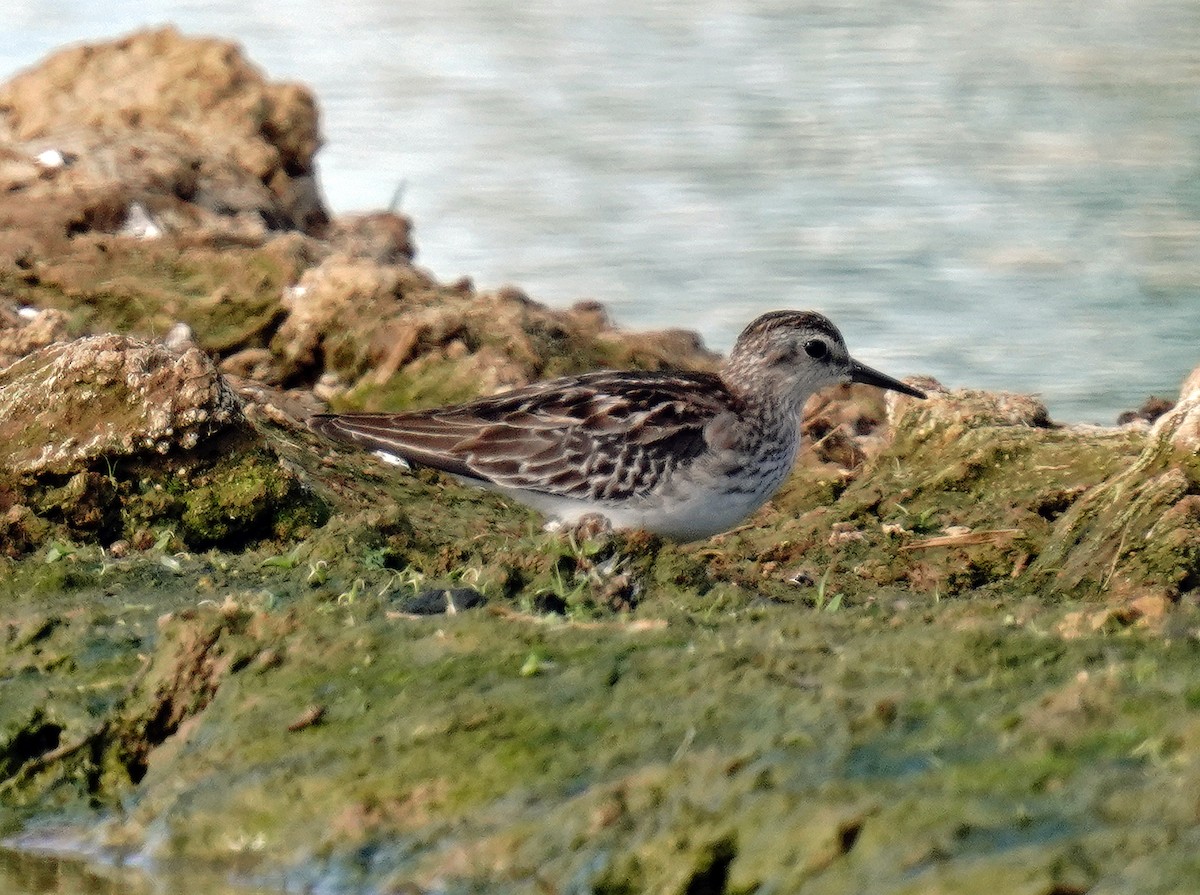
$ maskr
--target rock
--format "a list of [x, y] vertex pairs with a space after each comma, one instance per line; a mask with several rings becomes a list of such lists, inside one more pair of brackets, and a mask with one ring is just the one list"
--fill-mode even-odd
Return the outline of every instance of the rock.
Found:
[[1178, 403], [1154, 422], [1137, 459], [1077, 499], [1058, 525], [1032, 570], [1052, 572], [1056, 584], [1068, 589], [1091, 583], [1111, 592], [1134, 592], [1150, 587], [1172, 599], [1196, 588], [1200, 575], [1200, 469], [1180, 457], [1200, 454], [1200, 368], [1185, 380]]
[[175, 324], [163, 339], [163, 346], [174, 353], [180, 353], [195, 345], [195, 338], [191, 327], [185, 323], [180, 322]]
[[466, 587], [455, 587], [445, 588], [429, 587], [421, 590], [415, 595], [397, 602], [397, 609], [406, 614], [419, 615], [453, 614], [484, 605], [487, 601], [486, 597], [474, 588]]
[[1117, 425], [1127, 425], [1132, 423], [1151, 424], [1174, 406], [1174, 402], [1155, 396], [1150, 396], [1137, 411], [1127, 411], [1120, 414], [1117, 419]]
[[403, 263], [412, 260], [416, 251], [411, 239], [411, 222], [406, 218], [390, 212], [347, 214], [335, 218], [324, 236], [335, 250], [344, 252], [347, 256], [372, 260], [379, 264]]
[[859, 468], [870, 453], [877, 453], [882, 444], [878, 434], [886, 416], [884, 399], [879, 389], [863, 386], [850, 385], [824, 390], [811, 398], [806, 406], [802, 425], [803, 435], [800, 460], [805, 466], [828, 464], [847, 472]]
[[136, 219], [140, 236], [202, 225], [250, 233], [287, 228], [316, 231], [329, 221], [315, 179], [314, 155], [320, 143], [315, 101], [307, 87], [269, 82], [234, 43], [210, 38], [190, 38], [169, 27], [139, 32], [112, 42], [75, 46], [57, 52], [0, 87], [0, 230], [18, 228], [66, 235], [96, 230], [118, 233]]
[[280, 459], [247, 420], [235, 395], [204, 353], [193, 346], [176, 355], [163, 346], [118, 335], [104, 335], [49, 345], [0, 371], [0, 509], [11, 507], [0, 528], [0, 551], [19, 555], [50, 536], [54, 525], [65, 526], [66, 536], [106, 544], [127, 537], [139, 551], [155, 540], [150, 525], [168, 525], [186, 545], [238, 544], [271, 538], [287, 538], [324, 521], [328, 514], [324, 505]]
[[69, 472], [104, 458], [113, 460], [149, 451], [162, 455], [178, 449], [189, 450], [219, 430], [244, 422], [238, 401], [203, 353], [194, 347], [177, 356], [164, 347], [117, 335], [104, 335], [55, 344], [39, 350], [0, 372], [0, 466], [20, 473]]
[[0, 302], [0, 369], [5, 368], [30, 352], [67, 339], [67, 315], [55, 309], [39, 309], [19, 306], [11, 303]]
[[886, 396], [889, 422], [894, 422], [914, 407], [919, 407], [922, 425], [934, 427], [947, 426], [957, 431], [987, 427], [1010, 427], [1053, 428], [1055, 424], [1050, 420], [1048, 410], [1043, 402], [1034, 396], [1007, 392], [992, 392], [965, 389], [949, 392], [935, 380], [920, 379], [913, 382], [925, 390], [928, 396], [925, 402], [889, 391]]
[[46, 521], [40, 518], [27, 506], [18, 504], [9, 508], [0, 518], [0, 554], [15, 557], [27, 552], [43, 542], [49, 535], [51, 526]]
[[319, 389], [321, 397], [364, 409], [451, 402], [526, 384], [536, 379], [600, 368], [711, 368], [717, 361], [692, 332], [627, 333], [614, 328], [599, 304], [585, 301], [568, 310], [547, 309], [513, 287], [480, 294], [467, 279], [444, 286], [410, 263], [415, 252], [408, 219], [391, 212], [348, 215], [329, 222], [317, 191], [313, 156], [320, 141], [312, 95], [302, 87], [270, 83], [231, 42], [183, 36], [169, 27], [60, 51], [0, 87], [0, 288], [18, 303], [57, 309], [34, 325], [0, 326], [0, 361], [9, 362], [68, 334], [115, 330], [183, 348], [192, 343], [216, 357], [222, 371], [280, 389]]
[[1200, 368], [1196, 368], [1184, 381], [1178, 402], [1170, 409], [1157, 418], [1151, 430], [1151, 438], [1168, 442], [1174, 449], [1193, 454], [1200, 453]]
[[[1191, 516], [1182, 509], [1153, 523], [1188, 491], [1181, 471], [1148, 490], [1134, 513], [1129, 502], [1139, 494], [1128, 487], [1111, 491], [1112, 508], [1093, 499], [1115, 477], [1123, 475], [1146, 447], [1146, 434], [1131, 429], [1080, 429], [1052, 426], [1040, 401], [1026, 396], [943, 389], [935, 383], [921, 382], [930, 398], [887, 401], [887, 421], [864, 438], [871, 447], [860, 467], [829, 477], [817, 461], [800, 470], [746, 531], [728, 536], [731, 551], [783, 569], [807, 568], [815, 581], [830, 573], [828, 585], [853, 600], [855, 589], [898, 586], [911, 591], [942, 596], [986, 587], [1030, 587], [1080, 594], [1104, 593], [1118, 583], [1161, 582], [1173, 595], [1193, 586], [1186, 570], [1195, 563]], [[855, 416], [841, 417], [832, 405], [818, 414], [853, 432]], [[1134, 488], [1148, 482], [1145, 469], [1134, 480]], [[1151, 525], [1155, 537], [1144, 538]]]
[[382, 264], [366, 258], [336, 252], [303, 274], [298, 284], [286, 292], [282, 302], [287, 315], [269, 346], [280, 364], [274, 380], [285, 384], [314, 383], [327, 371], [336, 371], [360, 404], [369, 405], [372, 392], [383, 392], [394, 407], [396, 395], [389, 383], [400, 382], [406, 402], [442, 403], [519, 386], [539, 378], [601, 367], [666, 368], [676, 366], [711, 369], [716, 357], [704, 349], [694, 332], [628, 333], [614, 329], [605, 317], [586, 308], [549, 309], [511, 288], [483, 294], [441, 286], [423, 272], [407, 264]]

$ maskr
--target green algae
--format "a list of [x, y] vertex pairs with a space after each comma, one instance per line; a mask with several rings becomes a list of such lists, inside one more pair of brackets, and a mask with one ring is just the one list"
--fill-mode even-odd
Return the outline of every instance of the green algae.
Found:
[[119, 539], [136, 539], [152, 531], [171, 530], [184, 547], [201, 548], [217, 545], [232, 547], [264, 540], [286, 541], [307, 535], [329, 518], [329, 506], [269, 451], [252, 445], [225, 454], [182, 452], [174, 458], [174, 467], [164, 477], [162, 465], [135, 458], [98, 471], [82, 471], [67, 477], [51, 475], [0, 478], [0, 490], [26, 514], [9, 517], [0, 532], [0, 545], [11, 555], [23, 555], [54, 538], [108, 544]]
[[[492, 332], [487, 318], [459, 320], [459, 327], [438, 334], [441, 340], [452, 339], [456, 344], [456, 351], [431, 351], [399, 373], [383, 377], [364, 373], [367, 369], [368, 347], [360, 333], [351, 330], [326, 337], [326, 363], [332, 368], [360, 377], [354, 387], [333, 399], [332, 408], [340, 412], [388, 410], [428, 407], [462, 402], [479, 396], [481, 375], [490, 363], [505, 364], [510, 357], [527, 367], [533, 378], [543, 379], [605, 369], [659, 370], [670, 366], [667, 354], [644, 345], [567, 330], [561, 326], [524, 321], [523, 344], [515, 344], [510, 331]], [[418, 339], [413, 351], [424, 347]]]
[[[761, 516], [764, 524], [726, 537], [731, 553], [742, 557], [727, 573], [743, 581], [758, 580], [773, 594], [787, 593], [784, 584], [799, 571], [811, 582], [823, 580], [851, 600], [867, 599], [880, 588], [895, 587], [943, 598], [994, 586], [1023, 593], [1068, 590], [1079, 595], [1102, 593], [1104, 580], [1065, 580], [1052, 574], [1058, 545], [1071, 524], [1073, 508], [1084, 496], [1138, 461], [1146, 437], [1129, 431], [1080, 432], [1027, 425], [987, 416], [969, 396], [937, 399], [941, 407], [910, 402], [894, 422], [894, 440], [849, 482], [839, 482], [836, 499], [830, 502], [829, 479], [797, 477]], [[1085, 553], [1095, 562], [1108, 545], [1097, 544]]]
[[243, 454], [233, 463], [223, 463], [193, 477], [181, 494], [182, 510], [179, 520], [184, 541], [194, 546], [234, 545], [264, 538], [287, 540], [309, 533], [328, 518], [328, 509], [297, 477], [280, 465], [276, 457], [261, 449]]
[[[1200, 788], [1200, 606], [1180, 569], [1192, 565], [1190, 474], [1174, 455], [1134, 476], [1148, 447], [1138, 434], [1082, 434], [975, 417], [964, 429], [921, 407], [899, 417], [896, 440], [848, 479], [799, 472], [784, 494], [748, 527], [702, 544], [678, 545], [634, 533], [586, 541], [544, 533], [531, 511], [430, 473], [400, 474], [369, 456], [335, 452], [306, 432], [262, 425], [263, 451], [224, 452], [173, 484], [134, 466], [54, 484], [56, 500], [78, 493], [80, 519], [102, 511], [107, 487], [137, 493], [150, 507], [135, 523], [176, 522], [159, 546], [115, 559], [89, 543], [60, 543], [1, 569], [0, 829], [14, 833], [35, 820], [73, 824], [92, 845], [164, 866], [202, 866], [301, 884], [383, 891], [824, 892], [1018, 891], [1042, 894], [1125, 888], [1169, 892], [1195, 870], [1195, 791]], [[1175, 471], [1181, 478], [1158, 506], [1182, 537], [1161, 548], [1139, 546], [1120, 567], [1129, 579], [1173, 587], [1176, 599], [1163, 626], [1069, 624], [1111, 597], [1095, 577], [1064, 585], [1048, 568], [1053, 548], [1084, 520], [1100, 532], [1103, 514], [1078, 510], [1124, 474], [1133, 490]], [[406, 608], [424, 588], [468, 586], [488, 600], [482, 609], [417, 619]], [[262, 505], [292, 500], [291, 480], [335, 514], [301, 511], [294, 529], [254, 515]], [[1001, 536], [954, 541], [950, 525]], [[1176, 566], [1152, 564], [1162, 548]]]
[[298, 278], [304, 262], [303, 252], [297, 252], [294, 240], [271, 240], [260, 247], [188, 245], [171, 240], [142, 242], [100, 235], [85, 235], [59, 246], [56, 254], [28, 270], [0, 267], [0, 290], [27, 305], [56, 308], [67, 313], [72, 334], [118, 332], [161, 337], [180, 321], [190, 325], [202, 347], [225, 355], [242, 347], [264, 347], [279, 323], [281, 292]]
[[[140, 589], [139, 561], [114, 574], [137, 594], [103, 596], [89, 619], [30, 622], [17, 642], [22, 662], [52, 663], [86, 635], [93, 643], [55, 691], [29, 697], [55, 701], [59, 744], [104, 727], [89, 747], [21, 783], [22, 808], [43, 811], [76, 790], [109, 811], [102, 838], [109, 846], [142, 848], [153, 829], [155, 859], [280, 868], [296, 876], [381, 885], [452, 883], [450, 890], [522, 891], [532, 879], [557, 888], [586, 884], [596, 891], [792, 891], [918, 891], [949, 878], [963, 891], [1016, 874], [1034, 891], [1087, 886], [1125, 870], [1125, 859], [1171, 848], [1195, 826], [1182, 792], [1200, 783], [1200, 721], [1178, 711], [1200, 668], [1196, 642], [1105, 634], [1064, 642], [1043, 622], [1013, 626], [1024, 604], [946, 602], [918, 608], [867, 606], [828, 613], [765, 603], [718, 613], [702, 625], [674, 609], [670, 593], [650, 594], [630, 619], [577, 623], [483, 611], [422, 621], [397, 615], [381, 568], [353, 600], [333, 595], [346, 585], [339, 569], [315, 587], [303, 558], [290, 568], [258, 565], [254, 594], [226, 589], [251, 575], [252, 566], [209, 553], [171, 587]], [[28, 743], [49, 744], [46, 722], [6, 698], [3, 712]], [[1113, 851], [1130, 822], [1149, 824], [1147, 834]], [[314, 704], [323, 708], [319, 723], [289, 730]], [[534, 650], [543, 658], [538, 676], [522, 676], [521, 667]], [[1138, 879], [1152, 882], [1159, 871], [1143, 865]]]
[[340, 412], [389, 408], [415, 408], [457, 403], [474, 398], [478, 393], [478, 372], [465, 368], [461, 360], [442, 357], [432, 359], [421, 364], [419, 369], [407, 371], [405, 376], [393, 376], [381, 384], [366, 377], [353, 389], [333, 402], [333, 408]]
[[[688, 548], [631, 535], [586, 544], [539, 533], [526, 510], [436, 477], [389, 474], [370, 457], [332, 456], [322, 486], [343, 512], [294, 548], [171, 556], [152, 552], [117, 562], [83, 547], [42, 568], [79, 568], [79, 591], [36, 588], [38, 568], [14, 565], [6, 604], [24, 614], [5, 654], [3, 725], [9, 767], [26, 767], [37, 751], [88, 742], [61, 759], [11, 776], [3, 803], [7, 830], [31, 817], [99, 815], [98, 842], [170, 865], [180, 860], [332, 885], [525, 892], [531, 887], [618, 892], [917, 891], [1081, 891], [1115, 878], [1151, 892], [1188, 876], [1195, 813], [1178, 794], [1200, 786], [1200, 721], [1195, 713], [1200, 611], [1193, 602], [1175, 607], [1174, 638], [1120, 626], [1065, 640], [1058, 632], [1061, 620], [1088, 601], [1016, 585], [960, 593], [954, 601], [913, 590], [860, 587], [833, 611], [813, 609], [805, 587], [750, 574], [736, 553], [755, 531]], [[468, 581], [490, 599], [489, 607], [449, 617], [408, 618], [403, 597], [430, 582]], [[638, 583], [637, 595], [614, 614], [600, 568]], [[1043, 470], [1035, 492], [1075, 488], [1061, 470]], [[571, 596], [549, 614], [543, 592], [556, 576]], [[862, 501], [831, 510], [862, 519]], [[910, 515], [926, 512], [916, 492], [905, 504]], [[42, 682], [12, 668], [43, 668]]]
[[1162, 439], [1148, 443], [1130, 467], [1107, 479], [1078, 502], [1062, 520], [1036, 570], [1053, 576], [1057, 585], [1074, 589], [1085, 585], [1107, 587], [1115, 585], [1127, 589], [1152, 586], [1174, 596], [1200, 587], [1200, 484], [1195, 473], [1195, 456], [1179, 456]]

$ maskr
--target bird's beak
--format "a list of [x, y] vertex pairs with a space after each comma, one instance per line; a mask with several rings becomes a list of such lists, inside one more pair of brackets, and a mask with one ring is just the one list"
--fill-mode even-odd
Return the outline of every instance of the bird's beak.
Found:
[[918, 398], [923, 399], [927, 396], [924, 392], [887, 375], [871, 368], [851, 358], [850, 365], [850, 381], [862, 383], [878, 387], [878, 388], [892, 390]]

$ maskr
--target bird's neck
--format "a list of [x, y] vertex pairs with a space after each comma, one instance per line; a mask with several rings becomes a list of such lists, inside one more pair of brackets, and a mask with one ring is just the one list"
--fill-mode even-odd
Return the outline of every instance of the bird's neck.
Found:
[[723, 382], [738, 401], [739, 416], [748, 423], [752, 423], [751, 429], [773, 431], [784, 437], [798, 431], [804, 407], [811, 393], [790, 388], [781, 388], [781, 383], [763, 382], [760, 376], [752, 383], [749, 376], [739, 376], [739, 368], [727, 366], [722, 373]]

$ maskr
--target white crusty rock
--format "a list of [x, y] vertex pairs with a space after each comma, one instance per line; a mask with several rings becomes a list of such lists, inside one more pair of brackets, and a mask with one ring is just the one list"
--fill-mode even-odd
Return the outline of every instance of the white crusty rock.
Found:
[[53, 344], [34, 352], [0, 372], [0, 467], [20, 473], [67, 473], [83, 468], [103, 458], [111, 460], [147, 453], [166, 454], [177, 449], [190, 450], [210, 436], [229, 427], [246, 424], [238, 399], [202, 351], [194, 347], [175, 354], [165, 347], [120, 335], [108, 334]]
[[1157, 419], [1151, 430], [1151, 437], [1157, 439], [1167, 439], [1176, 449], [1191, 453], [1200, 453], [1200, 366], [1185, 379], [1181, 388], [1180, 397], [1175, 406]]

